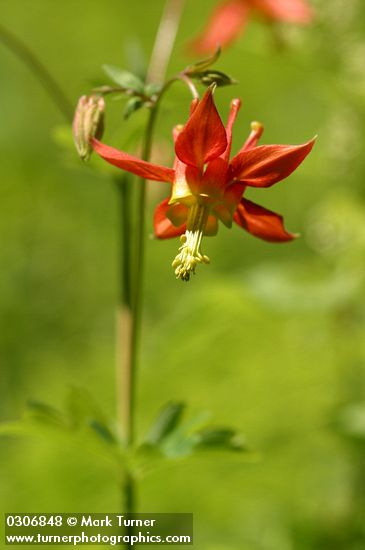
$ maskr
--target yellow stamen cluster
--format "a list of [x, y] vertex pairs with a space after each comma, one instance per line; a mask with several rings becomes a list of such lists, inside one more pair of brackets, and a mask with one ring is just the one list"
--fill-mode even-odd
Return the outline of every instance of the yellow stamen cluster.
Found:
[[184, 281], [189, 281], [191, 273], [195, 274], [196, 266], [201, 263], [210, 264], [209, 257], [201, 253], [201, 243], [209, 214], [209, 210], [205, 205], [195, 204], [190, 209], [187, 224], [187, 231], [179, 238], [182, 244], [177, 255], [172, 263], [172, 267], [175, 268], [175, 273], [176, 277]]

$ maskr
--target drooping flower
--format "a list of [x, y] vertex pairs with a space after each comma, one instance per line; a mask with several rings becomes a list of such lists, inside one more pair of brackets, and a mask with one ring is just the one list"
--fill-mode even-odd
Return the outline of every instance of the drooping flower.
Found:
[[283, 242], [292, 240], [295, 236], [285, 230], [281, 216], [243, 197], [246, 187], [266, 188], [289, 176], [301, 163], [314, 146], [314, 139], [302, 145], [257, 145], [263, 131], [263, 126], [256, 122], [252, 123], [250, 135], [238, 153], [230, 160], [233, 125], [241, 105], [239, 98], [232, 101], [228, 122], [225, 129], [214, 103], [211, 87], [201, 100], [193, 100], [189, 118], [185, 126], [177, 126], [174, 131], [176, 157], [172, 169], [144, 161], [93, 139], [92, 143], [96, 152], [109, 163], [144, 178], [171, 184], [171, 193], [156, 209], [154, 217], [154, 229], [157, 238], [164, 239], [180, 236], [181, 245], [178, 254], [172, 263], [177, 277], [187, 281], [199, 263], [209, 263], [209, 258], [201, 252], [202, 236], [212, 236], [217, 233], [219, 220], [229, 228], [234, 222], [253, 235], [269, 242]]
[[244, 30], [249, 18], [252, 13], [256, 13], [266, 20], [271, 21], [288, 22], [300, 24], [307, 24], [311, 22], [313, 18], [313, 12], [306, 0], [227, 0], [219, 4], [213, 12], [205, 28], [202, 33], [193, 43], [193, 47], [197, 53], [203, 53], [215, 51], [218, 45], [223, 47], [228, 45], [238, 37]]

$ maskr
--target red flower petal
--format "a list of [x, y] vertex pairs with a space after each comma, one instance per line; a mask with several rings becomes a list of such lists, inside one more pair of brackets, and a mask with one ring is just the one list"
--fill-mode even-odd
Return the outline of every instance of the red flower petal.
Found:
[[172, 169], [150, 163], [137, 158], [124, 152], [104, 144], [95, 139], [94, 138], [91, 142], [94, 149], [101, 157], [111, 164], [136, 175], [150, 180], [173, 183], [174, 178], [174, 170]]
[[160, 239], [167, 239], [176, 237], [182, 235], [186, 230], [186, 223], [183, 224], [177, 227], [173, 225], [171, 221], [166, 217], [167, 211], [172, 208], [168, 205], [169, 199], [167, 198], [158, 205], [155, 210], [154, 215], [154, 228], [155, 236]]
[[180, 160], [188, 165], [201, 168], [209, 161], [220, 156], [225, 150], [227, 146], [226, 132], [213, 101], [212, 93], [212, 89], [208, 89], [203, 98], [193, 112], [184, 128], [177, 137], [175, 148], [176, 153]]
[[204, 53], [213, 52], [219, 45], [223, 47], [232, 42], [243, 30], [247, 21], [250, 7], [241, 0], [231, 0], [219, 4], [213, 13], [209, 21], [207, 26], [203, 32], [192, 44], [193, 49], [198, 53]]
[[235, 182], [226, 187], [223, 199], [223, 203], [232, 215], [237, 207], [241, 199], [243, 194], [246, 187], [242, 182]]
[[168, 203], [169, 207], [166, 210], [166, 216], [172, 223], [176, 227], [181, 226], [187, 222], [189, 211], [189, 207], [182, 203], [176, 203], [172, 205], [170, 201]]
[[254, 5], [256, 9], [263, 13], [265, 16], [275, 20], [292, 22], [302, 24], [309, 24], [313, 19], [313, 11], [305, 0], [254, 0]]
[[228, 182], [229, 167], [228, 163], [230, 155], [232, 140], [232, 129], [241, 105], [241, 101], [238, 99], [234, 99], [231, 103], [230, 111], [226, 128], [227, 147], [221, 156], [209, 162], [199, 186], [200, 193], [209, 195], [209, 196], [217, 198], [221, 196], [223, 190]]
[[220, 158], [215, 159], [209, 163], [203, 176], [199, 184], [199, 194], [205, 194], [212, 198], [221, 198], [228, 181], [229, 167], [227, 161], [220, 157]]
[[276, 145], [260, 146], [240, 153], [232, 159], [231, 166], [233, 178], [241, 181], [247, 185], [255, 187], [268, 187], [288, 177], [302, 162], [312, 149], [315, 141], [315, 138], [307, 143], [298, 146], [282, 145]]
[[199, 171], [196, 167], [189, 166], [183, 163], [176, 157], [174, 164], [175, 176], [171, 192], [170, 204], [179, 201], [183, 201], [186, 203], [191, 203], [194, 199], [193, 195], [199, 195], [201, 186], [201, 175]]
[[226, 227], [231, 228], [233, 219], [232, 212], [223, 204], [219, 204], [214, 208], [213, 212], [214, 214]]
[[226, 128], [227, 147], [222, 157], [228, 162], [230, 157], [232, 141], [232, 130], [239, 111], [241, 106], [241, 99], [233, 99], [231, 103], [230, 111]]
[[207, 236], [214, 236], [217, 234], [218, 230], [218, 222], [217, 218], [214, 214], [210, 214], [208, 217], [204, 231], [204, 235]]
[[295, 235], [290, 233], [285, 230], [282, 216], [271, 211], [246, 199], [242, 199], [234, 215], [234, 221], [241, 227], [253, 235], [266, 241], [271, 242], [284, 242], [292, 240], [296, 237]]

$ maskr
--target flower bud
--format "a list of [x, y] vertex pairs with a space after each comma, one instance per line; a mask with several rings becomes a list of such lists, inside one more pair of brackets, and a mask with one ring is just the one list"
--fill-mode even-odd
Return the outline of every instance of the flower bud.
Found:
[[100, 139], [103, 133], [104, 125], [104, 118], [105, 102], [103, 96], [93, 95], [88, 96], [84, 95], [79, 100], [75, 113], [73, 123], [73, 133], [75, 145], [78, 153], [82, 160], [87, 161], [91, 155], [92, 149], [90, 142], [90, 139], [95, 137]]
[[207, 70], [202, 72], [193, 77], [199, 79], [202, 84], [209, 86], [215, 83], [219, 87], [236, 84], [238, 82], [228, 75], [220, 71], [212, 70]]

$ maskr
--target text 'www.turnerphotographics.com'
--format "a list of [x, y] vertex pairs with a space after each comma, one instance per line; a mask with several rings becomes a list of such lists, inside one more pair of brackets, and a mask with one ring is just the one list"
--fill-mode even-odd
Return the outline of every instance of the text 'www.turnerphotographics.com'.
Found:
[[119, 514], [109, 513], [105, 514], [81, 513], [46, 513], [32, 514], [28, 513], [14, 514], [5, 514], [5, 545], [40, 545], [44, 544], [65, 545], [107, 545], [114, 546], [123, 544], [131, 546], [139, 544], [162, 545], [193, 545], [193, 515], [189, 513], [175, 514]]

